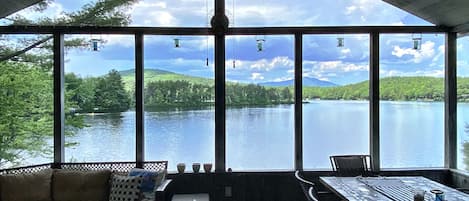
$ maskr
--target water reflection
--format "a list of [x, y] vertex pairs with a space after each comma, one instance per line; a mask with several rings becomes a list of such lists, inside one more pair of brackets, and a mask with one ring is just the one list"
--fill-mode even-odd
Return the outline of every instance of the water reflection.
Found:
[[[247, 169], [293, 169], [294, 118], [293, 105], [278, 105], [266, 107], [248, 107], [227, 108], [227, 145], [227, 166], [234, 170]], [[422, 104], [411, 102], [405, 104], [390, 102], [382, 102], [380, 108], [383, 114], [381, 129], [392, 129], [393, 132], [382, 133], [382, 160], [387, 164], [405, 167], [415, 166], [424, 167], [441, 166], [443, 162], [443, 142], [439, 139], [443, 137], [443, 113], [439, 111], [443, 103], [428, 103]], [[345, 153], [368, 153], [369, 118], [368, 101], [315, 101], [303, 105], [304, 161], [306, 168], [330, 168], [328, 157], [333, 152], [341, 151]], [[145, 112], [145, 154], [147, 160], [170, 160], [170, 169], [175, 169], [175, 163], [182, 162], [189, 164], [196, 162], [214, 162], [215, 124], [214, 107], [206, 107], [195, 109], [162, 109]], [[91, 126], [80, 129], [75, 137], [66, 137], [66, 140], [80, 142], [77, 146], [66, 148], [65, 156], [67, 161], [120, 161], [135, 160], [135, 112], [131, 111], [118, 114], [87, 115], [84, 120]], [[467, 147], [467, 135], [458, 135], [461, 155], [468, 152], [468, 148], [463, 149], [463, 144]], [[469, 104], [458, 108], [458, 114], [469, 113]], [[458, 118], [458, 125], [464, 125], [463, 118]]]

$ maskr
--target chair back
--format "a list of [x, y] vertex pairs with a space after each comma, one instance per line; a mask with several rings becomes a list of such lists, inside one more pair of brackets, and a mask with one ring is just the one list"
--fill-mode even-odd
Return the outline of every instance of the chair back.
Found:
[[298, 170], [296, 171], [295, 172], [295, 176], [300, 185], [301, 188], [308, 201], [319, 201], [318, 198], [318, 194], [314, 183], [303, 178], [300, 174], [299, 170]]
[[335, 156], [330, 156], [330, 159], [333, 171], [335, 172], [337, 176], [353, 177], [354, 176], [367, 176], [371, 173], [371, 169], [369, 167], [370, 156], [368, 155], [333, 155]]

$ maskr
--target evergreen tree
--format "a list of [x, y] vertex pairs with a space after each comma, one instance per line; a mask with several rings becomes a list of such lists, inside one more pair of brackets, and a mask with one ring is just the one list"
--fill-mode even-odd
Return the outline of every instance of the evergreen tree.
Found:
[[35, 155], [40, 154], [46, 155], [50, 152], [50, 148], [45, 140], [53, 135], [53, 115], [52, 76], [44, 73], [36, 68], [21, 64], [4, 62], [0, 62], [0, 145], [0, 167], [8, 163], [12, 164], [16, 164], [21, 158], [27, 154]]
[[128, 110], [130, 106], [130, 99], [127, 93], [124, 88], [124, 84], [120, 75], [119, 72], [113, 69], [103, 78], [99, 78], [96, 85], [95, 94], [95, 102], [96, 106], [100, 112], [120, 112]]

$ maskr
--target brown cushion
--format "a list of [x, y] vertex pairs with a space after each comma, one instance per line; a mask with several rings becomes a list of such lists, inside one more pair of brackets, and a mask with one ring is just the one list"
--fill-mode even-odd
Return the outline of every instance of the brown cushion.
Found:
[[52, 178], [52, 192], [54, 201], [107, 201], [109, 193], [109, 183], [111, 172], [110, 170], [90, 171], [59, 170], [56, 170]]
[[1, 187], [0, 192], [0, 197], [2, 201], [51, 201], [51, 179], [53, 170], [48, 169], [35, 173], [22, 174], [12, 175], [2, 175], [0, 178], [0, 183]]

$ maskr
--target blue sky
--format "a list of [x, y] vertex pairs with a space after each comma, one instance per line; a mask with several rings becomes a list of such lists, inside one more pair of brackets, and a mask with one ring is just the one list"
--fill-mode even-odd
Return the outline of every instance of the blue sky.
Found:
[[[232, 26], [310, 26], [375, 25], [432, 25], [425, 21], [379, 0], [292, 0], [288, 1], [276, 0], [226, 0], [226, 10]], [[293, 36], [228, 36], [226, 41], [227, 49], [227, 65], [226, 70], [227, 80], [254, 83], [293, 79]], [[341, 85], [368, 80], [369, 41], [368, 35], [358, 35], [304, 35], [303, 46], [303, 75], [333, 82]], [[444, 34], [422, 34], [422, 46], [420, 50], [412, 50], [412, 34], [381, 35], [381, 44], [380, 55], [381, 61], [380, 76], [431, 76], [442, 77], [444, 66]], [[197, 36], [145, 36], [145, 67], [162, 69], [189, 75], [208, 77], [214, 77], [213, 53], [213, 37]], [[132, 16], [132, 26], [176, 26], [199, 27], [208, 26], [207, 18], [213, 14], [213, 0], [142, 0], [126, 11]], [[84, 50], [71, 50], [67, 52], [65, 68], [67, 72], [73, 72], [83, 76], [98, 76], [106, 73], [111, 69], [124, 70], [134, 68], [134, 53], [133, 36], [102, 35], [102, 36], [81, 35], [80, 37], [102, 39], [106, 41], [99, 52]], [[45, 13], [38, 14], [25, 10], [19, 13], [30, 18], [35, 18], [45, 15], [55, 15], [76, 10], [90, 1], [76, 1], [56, 0]], [[460, 38], [458, 42], [458, 72], [461, 77], [469, 74], [468, 54], [464, 47], [469, 46], [468, 38]], [[256, 39], [265, 39], [264, 51], [258, 52], [256, 48]], [[337, 37], [344, 38], [345, 47], [337, 47]], [[176, 38], [181, 39], [181, 48], [175, 48], [172, 41]], [[209, 67], [204, 61], [209, 57]], [[233, 69], [233, 59], [237, 65]]]

